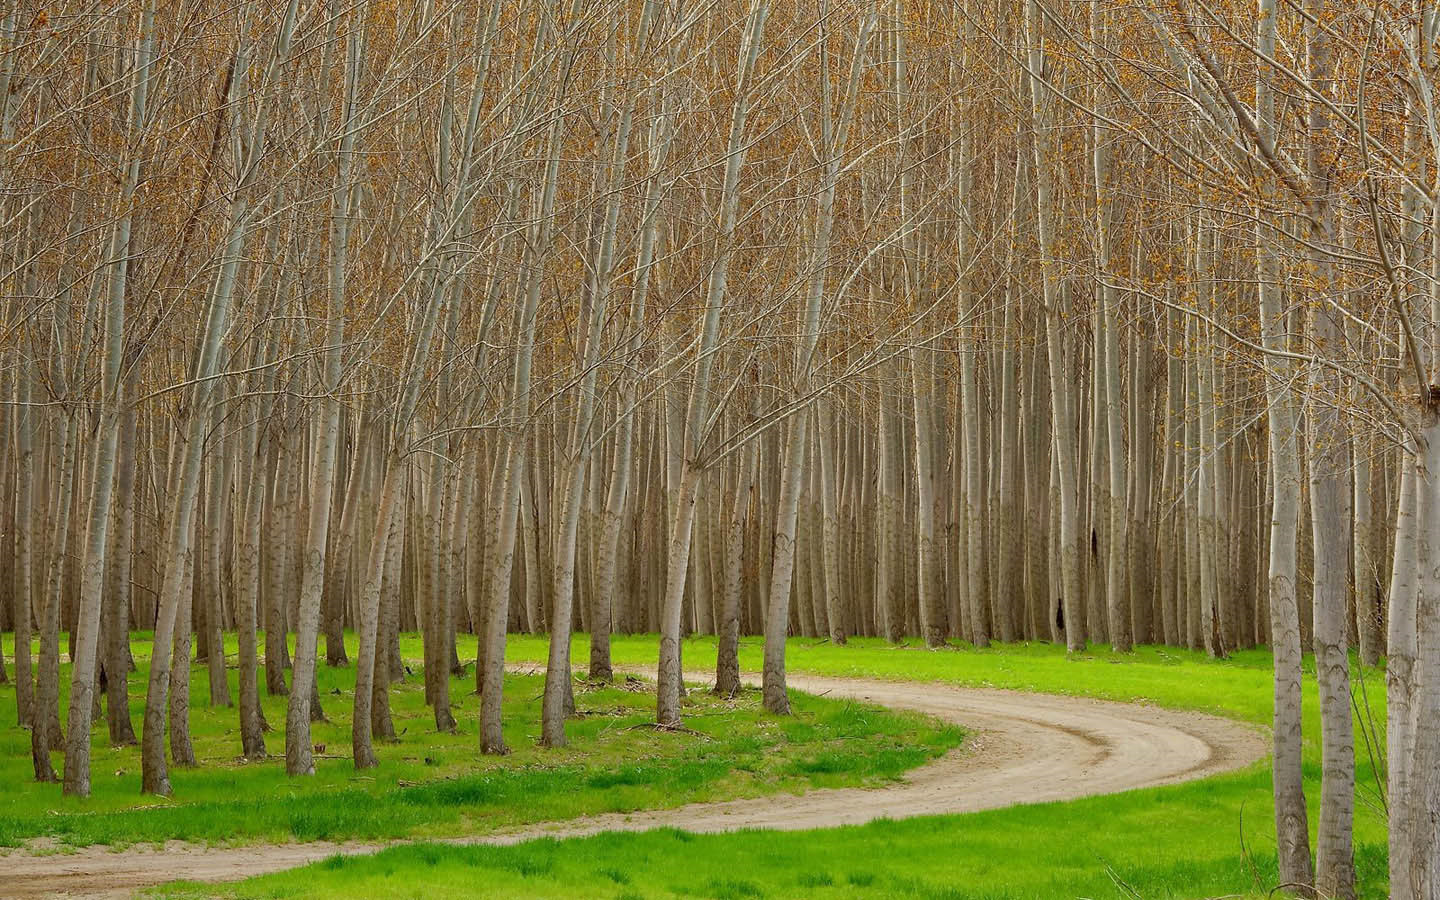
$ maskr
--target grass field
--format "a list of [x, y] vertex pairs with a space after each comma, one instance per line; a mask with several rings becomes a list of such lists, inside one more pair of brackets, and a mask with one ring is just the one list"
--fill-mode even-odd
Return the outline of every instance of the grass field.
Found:
[[[227, 889], [230, 896], [339, 898], [424, 896], [625, 898], [904, 897], [998, 900], [1002, 898], [1182, 898], [1268, 895], [1276, 880], [1268, 765], [1261, 764], [1239, 772], [1188, 784], [1076, 801], [812, 832], [691, 835], [665, 830], [639, 834], [612, 834], [566, 841], [543, 840], [508, 848], [414, 845], [366, 858], [334, 859], [304, 869], [255, 879]], [[844, 648], [810, 640], [793, 640], [788, 657], [793, 672], [930, 680], [1139, 701], [1216, 713], [1264, 725], [1270, 718], [1271, 678], [1267, 651], [1241, 652], [1228, 661], [1212, 661], [1197, 653], [1147, 647], [1120, 658], [1102, 647], [1073, 658], [1057, 647], [1024, 645], [936, 652], [861, 639]], [[1372, 746], [1357, 732], [1357, 858], [1363, 898], [1385, 895], [1385, 843], [1383, 817], [1372, 759], [1384, 760], [1383, 746]], [[1372, 670], [1355, 683], [1359, 722], [1384, 724], [1383, 673]], [[1307, 777], [1314, 827], [1319, 791], [1318, 721], [1311, 680], [1306, 707]], [[619, 662], [654, 664], [654, 638], [618, 638], [615, 656]], [[714, 639], [697, 637], [684, 646], [687, 669], [713, 665]], [[542, 660], [543, 640], [519, 637], [510, 644], [510, 659]], [[761, 644], [748, 640], [742, 651], [742, 665], [758, 669]], [[177, 884], [161, 892], [168, 896], [196, 896], [196, 889]]]
[[[472, 671], [449, 681], [458, 732], [438, 735], [423, 699], [419, 639], [406, 635], [401, 652], [416, 671], [391, 693], [398, 743], [377, 745], [380, 767], [357, 774], [348, 755], [354, 669], [318, 666], [322, 701], [331, 721], [314, 726], [313, 742], [324, 745], [314, 777], [290, 779], [283, 770], [285, 699], [261, 696], [266, 718], [278, 729], [268, 735], [269, 760], [240, 760], [236, 709], [209, 709], [205, 667], [192, 669], [192, 730], [198, 768], [172, 768], [173, 798], [141, 796], [138, 747], [111, 748], [103, 719], [97, 722], [92, 751], [93, 796], [84, 800], [61, 797], [59, 786], [32, 781], [28, 732], [14, 726], [14, 685], [0, 686], [0, 842], [13, 847], [35, 838], [49, 838], [59, 845], [124, 844], [177, 839], [206, 842], [375, 839], [472, 833], [596, 813], [659, 807], [814, 787], [881, 783], [960, 743], [960, 731], [921, 716], [807, 696], [797, 697], [799, 716], [784, 722], [762, 713], [757, 692], [745, 692], [729, 702], [697, 689], [685, 701], [690, 732], [659, 732], [644, 725], [653, 720], [654, 694], [648, 682], [623, 681], [614, 686], [576, 683], [576, 700], [582, 716], [567, 725], [572, 746], [553, 752], [537, 748], [541, 675], [508, 675], [504, 726], [513, 754], [503, 760], [479, 755]], [[136, 635], [134, 650], [142, 671], [131, 674], [132, 712], [138, 730], [149, 651], [148, 635]], [[68, 666], [64, 665], [61, 683], [68, 692]], [[64, 754], [54, 753], [54, 765], [60, 770]]]

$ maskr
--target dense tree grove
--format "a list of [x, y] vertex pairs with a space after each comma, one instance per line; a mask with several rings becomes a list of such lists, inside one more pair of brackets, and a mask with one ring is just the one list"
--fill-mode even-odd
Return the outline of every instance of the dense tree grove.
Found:
[[[784, 714], [786, 635], [946, 640], [1182, 645], [1219, 655], [1263, 643], [1274, 647], [1276, 824], [1283, 882], [1353, 896], [1354, 753], [1349, 650], [1388, 665], [1390, 867], [1395, 896], [1440, 897], [1440, 276], [1440, 98], [1435, 94], [1437, 7], [1422, 3], [1003, 0], [600, 0], [247, 0], [221, 5], [183, 0], [0, 2], [0, 484], [0, 629], [15, 631], [18, 720], [31, 729], [36, 779], [55, 780], [49, 751], [65, 749], [64, 791], [88, 794], [90, 735], [103, 706], [111, 741], [135, 742], [129, 709], [140, 707], [145, 791], [169, 794], [168, 765], [189, 765], [189, 667], [209, 665], [211, 704], [237, 706], [244, 756], [280, 751], [258, 709], [259, 690], [290, 695], [283, 740], [290, 774], [313, 772], [309, 725], [322, 711], [315, 665], [355, 665], [354, 765], [375, 766], [374, 742], [393, 737], [386, 694], [404, 674], [396, 634], [419, 630], [436, 728], [453, 728], [447, 677], [474, 658], [483, 752], [505, 753], [499, 708], [507, 632], [550, 634], [542, 743], [564, 745], [573, 632], [588, 632], [590, 677], [609, 678], [611, 631], [659, 633], [658, 722], [680, 723], [682, 635], [719, 635], [718, 691], [736, 688], [738, 634], [764, 634], [764, 703]], [[1300, 769], [1301, 652], [1314, 650], [1320, 690], [1325, 779], [1313, 858]], [[154, 631], [147, 696], [126, 697], [130, 628]], [[238, 632], [239, 696], [229, 696], [221, 636]], [[74, 662], [67, 722], [59, 720], [61, 655]]]

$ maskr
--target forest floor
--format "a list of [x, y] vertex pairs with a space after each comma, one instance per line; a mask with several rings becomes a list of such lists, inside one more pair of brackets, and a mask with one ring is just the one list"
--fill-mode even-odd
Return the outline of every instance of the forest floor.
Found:
[[[970, 813], [876, 820], [864, 825], [796, 831], [753, 829], [705, 835], [669, 828], [564, 839], [545, 838], [508, 846], [460, 846], [430, 842], [395, 847], [373, 855], [343, 856], [234, 884], [169, 885], [154, 892], [163, 897], [327, 898], [396, 897], [714, 898], [841, 898], [910, 897], [955, 900], [1035, 900], [1039, 898], [1150, 900], [1209, 897], [1272, 898], [1277, 879], [1269, 766], [1259, 761], [1227, 773], [1156, 787], [1057, 802], [1009, 806]], [[1245, 723], [1262, 735], [1272, 715], [1270, 653], [1263, 647], [1214, 661], [1199, 652], [1147, 646], [1119, 656], [1100, 644], [1079, 655], [1044, 644], [1007, 644], [979, 650], [960, 643], [943, 652], [861, 638], [842, 648], [811, 639], [791, 639], [787, 658], [797, 686], [800, 674], [911, 683], [1043, 692], [1208, 713]], [[1384, 670], [1352, 665], [1356, 720], [1356, 858], [1361, 897], [1387, 896], [1383, 778]], [[1319, 797], [1319, 728], [1312, 663], [1306, 658], [1305, 773], [1314, 830]], [[617, 663], [654, 667], [654, 636], [618, 637], [614, 650]], [[706, 671], [714, 664], [714, 638], [694, 637], [683, 644], [687, 670]], [[979, 777], [992, 755], [985, 733], [966, 735], [978, 769], [957, 772], [962, 779]], [[510, 643], [510, 660], [544, 660], [544, 638], [516, 637]], [[747, 638], [741, 648], [742, 669], [758, 670], [763, 644]], [[584, 659], [584, 635], [580, 635], [572, 658]]]
[[[239, 759], [236, 709], [208, 706], [205, 667], [192, 669], [192, 733], [199, 767], [171, 769], [174, 797], [160, 798], [140, 794], [138, 747], [110, 747], [102, 719], [92, 738], [92, 796], [82, 799], [61, 797], [58, 785], [35, 784], [29, 772], [29, 732], [9, 725], [0, 731], [0, 896], [56, 891], [60, 882], [29, 883], [19, 876], [25, 859], [44, 867], [73, 863], [88, 855], [112, 864], [144, 846], [169, 846], [166, 867], [151, 873], [141, 884], [184, 874], [173, 867], [182, 845], [202, 854], [210, 846], [308, 846], [296, 863], [312, 859], [315, 847], [490, 833], [545, 821], [827, 787], [883, 784], [961, 744], [962, 731], [931, 717], [797, 694], [798, 716], [780, 722], [762, 711], [757, 691], [725, 699], [697, 690], [684, 701], [690, 725], [683, 733], [653, 730], [654, 691], [651, 683], [624, 677], [613, 685], [576, 681], [576, 698], [582, 715], [567, 724], [570, 745], [558, 751], [537, 747], [542, 676], [531, 666], [506, 676], [505, 735], [514, 752], [504, 758], [480, 756], [475, 742], [477, 702], [472, 675], [449, 678], [456, 731], [436, 733], [418, 671], [390, 691], [399, 741], [377, 743], [380, 767], [357, 773], [349, 758], [349, 717], [354, 668], [320, 667], [321, 693], [331, 721], [314, 725], [311, 738], [320, 745], [314, 777], [292, 780], [284, 774], [282, 735], [269, 735], [271, 757], [259, 761]], [[142, 635], [135, 648], [141, 670], [131, 674], [132, 717], [138, 716], [149, 652]], [[268, 696], [261, 692], [268, 721], [283, 724], [286, 698]], [[401, 648], [411, 668], [419, 670], [420, 643], [407, 634]], [[0, 685], [0, 707], [13, 715], [13, 686]], [[90, 867], [102, 880], [110, 878], [104, 862]], [[63, 665], [61, 682], [68, 687], [68, 665]]]
[[[90, 845], [117, 847], [175, 840], [204, 844], [367, 841], [464, 835], [606, 812], [621, 812], [806, 789], [885, 783], [961, 744], [962, 732], [937, 720], [858, 704], [799, 697], [798, 716], [782, 721], [766, 714], [753, 690], [725, 699], [697, 690], [684, 700], [690, 730], [672, 733], [652, 729], [655, 695], [650, 682], [623, 678], [613, 685], [575, 681], [578, 716], [567, 723], [569, 746], [554, 751], [537, 747], [542, 676], [534, 666], [507, 675], [503, 716], [510, 756], [480, 756], [472, 669], [448, 679], [456, 730], [438, 734], [424, 696], [419, 639], [406, 635], [401, 650], [413, 673], [390, 690], [397, 741], [377, 741], [378, 768], [357, 773], [349, 755], [354, 668], [319, 666], [320, 692], [330, 720], [312, 725], [316, 773], [310, 778], [291, 779], [284, 774], [283, 733], [286, 697], [260, 693], [265, 716], [278, 729], [268, 734], [269, 758], [241, 759], [236, 708], [209, 706], [205, 666], [192, 667], [190, 719], [197, 767], [171, 767], [172, 797], [141, 795], [138, 747], [110, 745], [103, 720], [97, 722], [92, 741], [92, 796], [82, 799], [61, 797], [58, 785], [38, 784], [31, 778], [29, 733], [6, 722], [0, 732], [0, 848], [28, 846], [63, 851]], [[134, 647], [140, 670], [130, 675], [132, 720], [138, 720], [148, 666], [148, 642], [140, 637]], [[13, 723], [14, 686], [0, 685], [0, 710]], [[68, 664], [62, 666], [62, 684], [69, 685]], [[51, 756], [60, 769], [63, 752]]]
[[[727, 832], [742, 829], [815, 829], [919, 816], [952, 815], [1015, 805], [1053, 802], [1196, 779], [1250, 765], [1265, 755], [1266, 743], [1260, 729], [1208, 714], [1143, 705], [874, 678], [794, 675], [791, 687], [816, 694], [916, 712], [963, 725], [969, 733], [965, 747], [911, 773], [904, 782], [871, 789], [825, 789], [724, 802], [698, 803], [665, 810], [602, 815], [446, 841], [449, 846], [413, 845], [377, 858], [388, 877], [356, 865], [350, 857], [382, 849], [380, 843], [292, 844], [235, 849], [169, 845], [163, 853], [137, 847], [119, 855], [94, 847], [63, 855], [15, 855], [5, 860], [7, 890], [113, 896], [178, 877], [212, 884], [167, 889], [167, 894], [208, 896], [231, 888], [213, 884], [346, 854], [345, 858], [322, 863], [326, 872], [287, 873], [235, 888], [245, 896], [356, 895], [408, 896], [453, 894], [451, 886], [414, 880], [413, 865], [386, 865], [382, 860], [394, 853], [420, 854], [409, 858], [432, 877], [449, 861], [469, 870], [486, 863], [448, 858], [464, 844], [518, 844], [519, 857], [502, 862], [481, 881], [464, 879], [470, 891], [490, 896], [545, 895], [567, 880], [553, 862], [535, 861], [535, 851], [555, 843], [521, 844], [537, 837], [562, 838], [610, 832], [678, 829], [684, 832]], [[629, 884], [633, 865], [602, 870], [603, 896]], [[755, 892], [721, 879], [697, 896], [756, 896]], [[867, 893], [862, 872], [840, 882], [851, 893]], [[580, 882], [564, 894], [598, 895]], [[678, 832], [652, 832], [639, 838], [652, 841]], [[800, 892], [824, 887], [825, 877]], [[850, 651], [830, 647], [828, 653], [843, 655]], [[523, 642], [515, 655], [528, 656]]]

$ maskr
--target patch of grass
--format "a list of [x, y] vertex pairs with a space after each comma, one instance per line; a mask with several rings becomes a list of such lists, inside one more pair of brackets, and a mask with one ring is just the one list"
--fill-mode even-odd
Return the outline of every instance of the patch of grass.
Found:
[[606, 867], [597, 870], [597, 874], [602, 875], [617, 884], [628, 884], [631, 880], [629, 874], [619, 869], [611, 867]]
[[[972, 900], [1032, 900], [1036, 898], [1190, 898], [1201, 896], [1265, 897], [1277, 880], [1268, 764], [1261, 763], [1242, 771], [1186, 784], [1074, 801], [806, 832], [743, 832], [719, 835], [681, 835], [672, 829], [522, 845], [555, 861], [542, 878], [528, 880], [499, 877], [480, 886], [464, 879], [465, 857], [522, 852], [517, 848], [469, 848], [429, 869], [416, 863], [417, 848], [396, 848], [372, 858], [355, 859], [320, 880], [302, 870], [251, 880], [229, 890], [237, 898], [305, 897], [326, 898], [427, 896], [610, 897], [616, 885], [602, 871], [627, 872], [634, 895], [710, 897], [743, 884], [768, 896], [828, 898], [902, 896]], [[791, 671], [923, 680], [1142, 701], [1211, 712], [1258, 724], [1269, 723], [1272, 686], [1267, 652], [1243, 652], [1216, 662], [1192, 652], [1147, 647], [1121, 657], [1102, 647], [1076, 657], [1045, 645], [1010, 645], [982, 651], [932, 652], [857, 639], [846, 649], [799, 639], [790, 644]], [[1357, 859], [1361, 896], [1385, 896], [1385, 832], [1367, 747], [1357, 734]], [[1318, 811], [1319, 732], [1312, 678], [1306, 692], [1307, 781], [1313, 829]], [[616, 639], [617, 663], [654, 664], [654, 637]], [[1383, 729], [1383, 672], [1366, 669], [1360, 698]], [[713, 638], [688, 640], [683, 653], [690, 668], [713, 664]], [[544, 643], [521, 637], [511, 642], [512, 658], [542, 658]], [[822, 750], [792, 758], [795, 769], [827, 767]], [[868, 714], [840, 706], [830, 709], [836, 729]], [[742, 666], [758, 669], [760, 642], [750, 639], [742, 649]], [[827, 864], [844, 873], [823, 883]], [[1374, 758], [1384, 760], [1383, 746], [1373, 748]]]
[[763, 898], [765, 894], [758, 885], [751, 881], [728, 877], [716, 877], [708, 880], [704, 887], [704, 895], [715, 900], [746, 900], [746, 898]]
[[[801, 733], [763, 711], [757, 692], [743, 692], [731, 701], [694, 689], [684, 701], [689, 732], [658, 731], [643, 725], [653, 720], [654, 694], [648, 683], [632, 681], [609, 686], [577, 681], [576, 700], [582, 715], [568, 724], [570, 747], [554, 751], [538, 748], [541, 674], [514, 674], [506, 677], [505, 734], [513, 754], [502, 759], [479, 755], [472, 670], [449, 680], [457, 733], [437, 734], [424, 699], [419, 639], [405, 634], [401, 652], [414, 671], [390, 696], [399, 742], [377, 744], [380, 767], [356, 773], [350, 759], [349, 721], [353, 700], [353, 668], [318, 667], [320, 697], [330, 721], [313, 725], [313, 742], [324, 745], [313, 777], [292, 779], [284, 774], [282, 732], [266, 736], [272, 758], [262, 761], [239, 760], [238, 715], [234, 708], [210, 709], [205, 666], [192, 669], [192, 734], [199, 767], [172, 768], [173, 798], [142, 797], [138, 747], [111, 748], [103, 718], [97, 721], [92, 748], [92, 796], [85, 800], [61, 797], [59, 787], [31, 781], [28, 732], [13, 726], [14, 685], [0, 685], [0, 769], [0, 846], [15, 846], [43, 837], [67, 846], [182, 840], [221, 843], [433, 837], [491, 831], [537, 822], [840, 784], [878, 784], [960, 743], [962, 734], [929, 718], [805, 695], [795, 698]], [[143, 633], [132, 644], [140, 670], [129, 677], [137, 734], [151, 645]], [[286, 698], [266, 696], [262, 685], [262, 703], [267, 721], [283, 728]], [[808, 771], [797, 762], [825, 755], [825, 770]], [[544, 874], [532, 860], [514, 864], [532, 875]], [[232, 695], [238, 695], [238, 672], [230, 670]], [[52, 755], [57, 771], [63, 767], [63, 752]], [[68, 694], [68, 663], [60, 681]]]

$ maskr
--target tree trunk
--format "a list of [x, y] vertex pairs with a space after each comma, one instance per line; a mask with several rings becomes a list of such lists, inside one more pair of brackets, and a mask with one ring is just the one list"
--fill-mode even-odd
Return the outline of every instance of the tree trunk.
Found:
[[725, 546], [724, 575], [720, 619], [717, 625], [718, 638], [715, 694], [729, 698], [734, 696], [741, 688], [738, 655], [738, 646], [744, 551], [744, 534], [754, 493], [755, 472], [759, 453], [759, 441], [743, 450], [728, 503], [729, 517]]
[[[821, 474], [821, 547], [830, 642], [843, 647], [852, 628], [849, 606], [851, 592], [842, 580], [840, 560], [840, 529], [835, 440], [836, 419], [831, 404], [823, 404], [824, 415], [816, 421]], [[743, 535], [743, 522], [736, 528], [732, 515], [730, 542], [734, 543], [736, 592], [738, 604], [740, 541]], [[742, 493], [737, 494], [736, 503], [742, 499], [748, 511], [750, 499], [749, 481], [754, 468], [742, 472]], [[727, 566], [729, 554], [727, 542]]]
[[388, 690], [388, 685], [377, 683], [377, 647], [380, 593], [392, 523], [401, 505], [398, 499], [405, 473], [397, 453], [393, 449], [385, 461], [385, 479], [376, 514], [376, 523], [366, 564], [358, 627], [359, 646], [356, 662], [356, 680], [352, 718], [352, 756], [355, 768], [361, 770], [379, 765], [372, 744], [372, 706], [375, 692]]
[[34, 719], [34, 682], [31, 651], [32, 638], [31, 615], [34, 592], [34, 560], [35, 524], [33, 511], [35, 488], [34, 437], [35, 407], [31, 405], [31, 363], [22, 359], [17, 368], [16, 409], [16, 479], [15, 516], [17, 527], [15, 550], [16, 579], [13, 623], [15, 644], [16, 724], [22, 727], [30, 727]]
[[701, 471], [702, 427], [708, 418], [712, 355], [718, 346], [720, 318], [725, 302], [728, 265], [734, 250], [734, 238], [739, 212], [739, 178], [745, 158], [750, 76], [759, 53], [769, 7], [768, 0], [751, 0], [739, 53], [722, 194], [718, 256], [708, 281], [706, 307], [701, 326], [690, 399], [681, 430], [683, 448], [678, 484], [671, 503], [673, 528], [669, 543], [664, 594], [660, 618], [661, 631], [657, 676], [657, 722], [668, 727], [681, 723], [679, 699], [683, 690], [680, 651], [682, 609], [689, 562], [695, 502]]
[[1059, 568], [1067, 648], [1074, 653], [1086, 649], [1086, 607], [1082, 575], [1078, 478], [1079, 450], [1070, 400], [1071, 375], [1067, 370], [1067, 342], [1064, 328], [1066, 297], [1056, 273], [1052, 150], [1055, 139], [1050, 87], [1042, 82], [1048, 66], [1044, 46], [1044, 26], [1037, 0], [1027, 0], [1026, 27], [1030, 45], [1028, 79], [1031, 93], [1036, 182], [1035, 203], [1052, 411], [1052, 436], [1057, 465], [1057, 485], [1059, 516], [1058, 546], [1053, 553]]
[[265, 610], [265, 667], [267, 695], [272, 696], [288, 696], [289, 690], [284, 675], [284, 669], [290, 666], [285, 621], [287, 575], [286, 562], [293, 535], [286, 534], [287, 510], [291, 494], [290, 483], [296, 475], [288, 427], [283, 423], [284, 412], [278, 409], [276, 426], [280, 432], [276, 445], [275, 475], [266, 531], [272, 539], [265, 555], [267, 566], [267, 583], [263, 594]]
[[[1349, 584], [1349, 552], [1350, 494], [1346, 476], [1345, 427], [1336, 404], [1344, 400], [1345, 382], [1338, 373], [1316, 366], [1311, 374], [1310, 389], [1317, 401], [1307, 410], [1314, 561], [1314, 648], [1322, 726], [1322, 782], [1317, 844], [1315, 888], [1322, 894], [1347, 900], [1356, 896], [1352, 830], [1354, 814], [1354, 745], [1346, 619]], [[1328, 139], [1328, 113], [1320, 102], [1310, 101], [1310, 181], [1320, 206], [1311, 222], [1311, 265], [1318, 290], [1330, 290], [1331, 276], [1328, 251], [1335, 247], [1333, 211], [1330, 206], [1331, 175], [1319, 142]], [[1312, 17], [1305, 26], [1310, 68], [1310, 87], [1326, 95], [1331, 87], [1329, 38]], [[1311, 338], [1324, 348], [1343, 344], [1343, 326], [1334, 310], [1322, 306], [1318, 296], [1312, 306]], [[1323, 15], [1318, 0], [1305, 4], [1310, 16]]]
[[76, 469], [75, 440], [77, 413], [67, 410], [54, 430], [58, 446], [51, 446], [51, 483], [58, 485], [57, 511], [48, 550], [49, 558], [42, 604], [39, 660], [31, 730], [32, 760], [37, 781], [52, 782], [56, 779], [49, 752], [63, 747], [64, 739], [59, 722], [59, 635], [64, 549], [69, 543], [69, 522]]
[[[136, 413], [132, 404], [123, 406], [120, 429], [112, 529], [110, 535], [111, 547], [107, 554], [108, 575], [107, 596], [102, 602], [102, 635], [105, 642], [106, 703], [109, 737], [112, 745], [134, 745], [137, 741], [130, 715], [128, 675], [132, 667], [129, 640], [133, 538], [136, 515], [135, 489], [136, 471]], [[133, 394], [137, 383], [133, 375], [127, 379], [124, 393]]]

